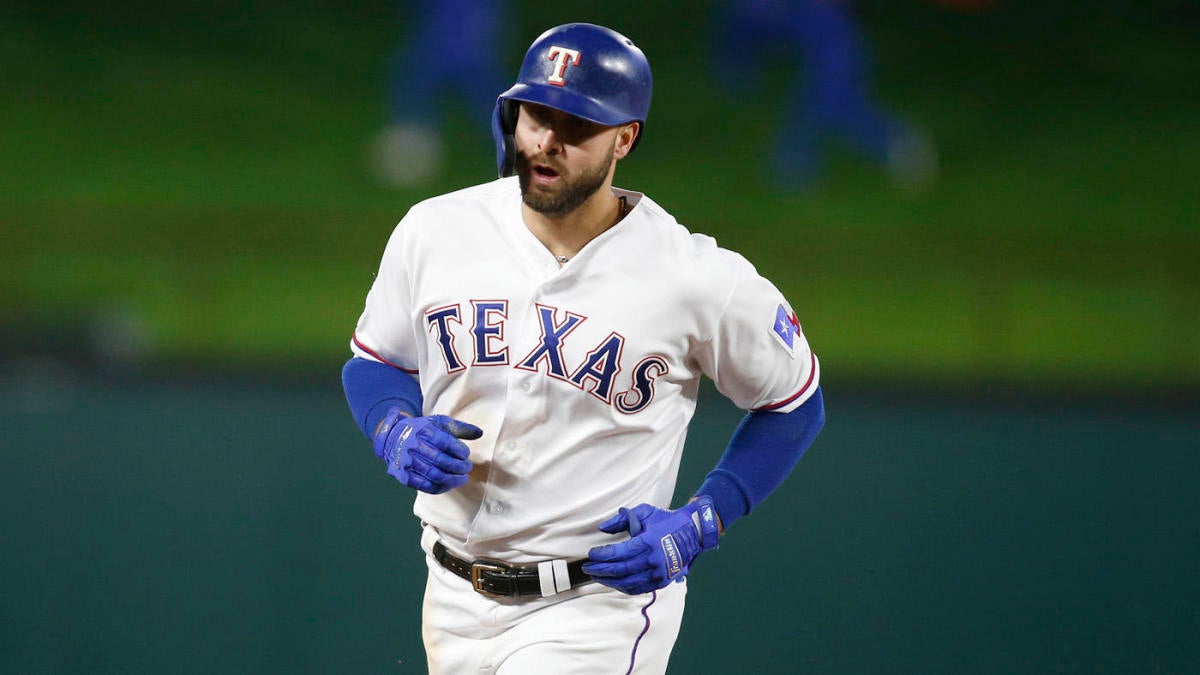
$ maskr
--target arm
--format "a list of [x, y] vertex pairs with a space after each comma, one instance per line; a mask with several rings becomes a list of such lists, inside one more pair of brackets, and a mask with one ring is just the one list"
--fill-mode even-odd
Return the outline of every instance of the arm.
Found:
[[430, 494], [439, 494], [465, 484], [473, 467], [469, 459], [470, 450], [462, 441], [479, 438], [483, 433], [479, 428], [444, 415], [420, 416], [423, 404], [419, 383], [405, 372], [386, 364], [356, 357], [346, 363], [342, 371], [343, 387], [356, 424], [372, 443], [375, 454], [387, 463], [389, 474], [405, 485]]
[[356, 424], [369, 440], [374, 440], [376, 428], [394, 405], [407, 417], [418, 417], [422, 411], [423, 399], [419, 383], [410, 375], [399, 369], [383, 363], [358, 357], [354, 357], [347, 361], [342, 370], [342, 381], [345, 394]]
[[719, 533], [760, 503], [783, 482], [824, 425], [825, 413], [819, 386], [805, 403], [789, 413], [753, 412], [747, 414], [733, 435], [722, 458], [687, 505], [673, 511], [644, 504], [620, 512], [599, 526], [602, 531], [613, 533], [629, 530], [631, 538], [621, 543], [593, 548], [583, 569], [599, 582], [630, 594], [650, 592], [684, 576], [698, 555], [717, 546]]
[[821, 390], [819, 386], [805, 403], [789, 413], [759, 411], [748, 413], [735, 431], [721, 459], [696, 492], [697, 497], [707, 494], [712, 500], [723, 529], [750, 512], [780, 485], [815, 439], [825, 423], [825, 412]]

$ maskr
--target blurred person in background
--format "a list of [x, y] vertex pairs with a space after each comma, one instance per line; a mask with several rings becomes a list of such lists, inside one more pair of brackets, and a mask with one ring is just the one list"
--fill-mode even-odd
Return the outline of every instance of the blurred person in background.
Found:
[[784, 188], [806, 188], [817, 182], [823, 171], [822, 145], [834, 138], [844, 140], [872, 160], [886, 167], [895, 183], [909, 189], [925, 188], [936, 180], [938, 165], [936, 149], [929, 135], [883, 109], [872, 94], [867, 61], [867, 46], [845, 2], [838, 0], [732, 0], [719, 4], [714, 17], [716, 30], [716, 72], [729, 91], [745, 90], [765, 68], [764, 52], [779, 50], [802, 65], [805, 71], [789, 88], [783, 114], [776, 132], [772, 162], [776, 182]]
[[511, 12], [507, 0], [412, 0], [400, 4], [401, 16], [410, 18], [408, 36], [393, 56], [388, 75], [389, 125], [376, 137], [373, 147], [373, 167], [379, 180], [390, 187], [408, 187], [424, 183], [440, 176], [446, 153], [443, 124], [452, 103], [458, 103], [478, 127], [482, 140], [490, 134], [490, 117], [476, 111], [489, 111], [494, 104], [495, 92], [503, 90], [506, 78], [500, 58], [503, 32], [511, 26]]

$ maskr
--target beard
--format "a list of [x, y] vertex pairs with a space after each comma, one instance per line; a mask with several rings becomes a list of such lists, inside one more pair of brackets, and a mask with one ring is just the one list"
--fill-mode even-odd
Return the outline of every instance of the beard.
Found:
[[551, 191], [540, 188], [531, 191], [531, 175], [533, 170], [530, 159], [520, 152], [517, 153], [516, 166], [523, 203], [537, 212], [549, 216], [562, 216], [575, 210], [585, 202], [602, 187], [606, 180], [612, 163], [614, 149], [610, 148], [605, 157], [595, 164], [582, 170], [576, 175], [570, 175], [562, 172], [557, 165], [552, 164], [544, 157], [538, 157], [539, 161], [554, 167], [560, 178], [559, 185]]

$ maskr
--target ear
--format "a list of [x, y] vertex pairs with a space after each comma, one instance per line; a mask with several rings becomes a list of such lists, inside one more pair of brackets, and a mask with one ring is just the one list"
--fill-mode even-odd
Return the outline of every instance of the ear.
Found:
[[641, 122], [632, 122], [618, 128], [618, 131], [615, 139], [614, 156], [617, 159], [622, 159], [630, 152], [641, 129]]

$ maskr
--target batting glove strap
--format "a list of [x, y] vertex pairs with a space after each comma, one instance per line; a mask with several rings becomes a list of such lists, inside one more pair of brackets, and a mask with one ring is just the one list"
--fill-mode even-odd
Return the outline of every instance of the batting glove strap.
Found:
[[405, 415], [399, 407], [393, 406], [387, 412], [383, 419], [379, 421], [372, 435], [372, 443], [375, 454], [390, 466], [396, 459], [399, 447], [398, 443], [389, 443], [389, 438], [393, 429], [398, 425], [412, 419], [410, 415]]
[[718, 547], [719, 539], [719, 529], [717, 515], [711, 498], [706, 495], [700, 495], [685, 508], [690, 508], [693, 522], [701, 536], [701, 551], [707, 551]]

